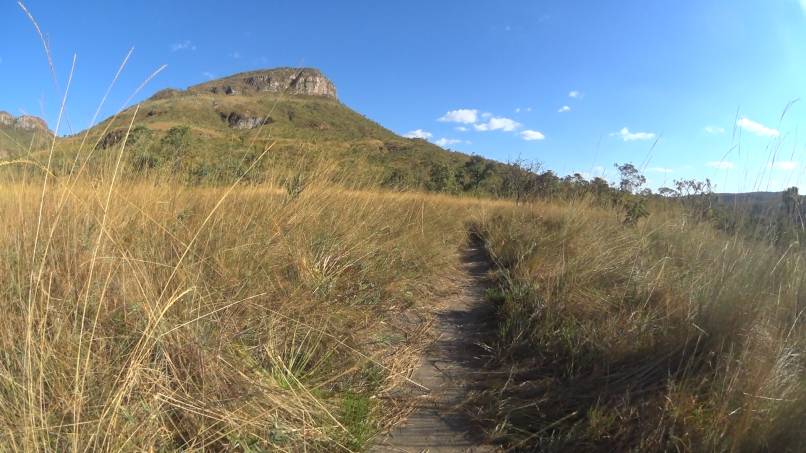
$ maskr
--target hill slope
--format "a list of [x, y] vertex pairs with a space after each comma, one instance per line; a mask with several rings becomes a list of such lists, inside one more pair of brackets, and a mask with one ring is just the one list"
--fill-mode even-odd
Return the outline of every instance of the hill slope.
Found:
[[[194, 86], [184, 90], [163, 89], [141, 104], [132, 135], [127, 146], [128, 161], [136, 171], [162, 170], [181, 175], [191, 182], [228, 181], [237, 176], [271, 143], [275, 143], [269, 159], [260, 162], [252, 177], [265, 177], [267, 172], [278, 173], [298, 171], [301, 162], [323, 162], [354, 183], [415, 187], [426, 187], [435, 168], [443, 168], [461, 187], [467, 165], [481, 166], [489, 185], [497, 184], [496, 171], [500, 164], [443, 149], [424, 140], [403, 138], [342, 104], [337, 98], [335, 85], [316, 69], [281, 68], [239, 74]], [[91, 143], [98, 143], [97, 150], [112, 149], [121, 142], [135, 109], [131, 107], [113, 119], [108, 119], [89, 131]], [[73, 161], [82, 134], [61, 139], [56, 161], [67, 165]]]
[[14, 157], [26, 153], [30, 150], [37, 150], [50, 144], [53, 136], [46, 123], [39, 118], [32, 116], [24, 115], [17, 118], [6, 112], [0, 110], [0, 158], [5, 158]]

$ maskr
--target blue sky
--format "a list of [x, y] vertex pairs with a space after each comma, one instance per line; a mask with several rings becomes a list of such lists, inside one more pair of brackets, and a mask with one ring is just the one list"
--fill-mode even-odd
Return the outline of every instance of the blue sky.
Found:
[[[505, 161], [516, 158], [535, 160], [560, 174], [577, 172], [614, 178], [613, 162], [632, 162], [644, 169], [653, 188], [672, 183], [673, 179], [710, 177], [722, 191], [775, 190], [796, 184], [806, 189], [806, 129], [806, 102], [789, 103], [806, 95], [806, 0], [500, 1], [243, 1], [238, 3], [206, 1], [73, 1], [67, 9], [52, 2], [32, 0], [25, 2], [47, 36], [52, 49], [59, 87], [63, 89], [74, 53], [78, 59], [62, 134], [85, 128], [129, 47], [135, 47], [131, 59], [101, 115], [112, 114], [150, 73], [163, 64], [169, 65], [135, 101], [165, 87], [182, 87], [245, 70], [297, 65], [319, 67], [334, 81], [345, 104], [401, 134], [420, 135], [448, 147]], [[60, 98], [33, 26], [13, 0], [0, 5], [0, 110], [42, 115], [54, 126]]]

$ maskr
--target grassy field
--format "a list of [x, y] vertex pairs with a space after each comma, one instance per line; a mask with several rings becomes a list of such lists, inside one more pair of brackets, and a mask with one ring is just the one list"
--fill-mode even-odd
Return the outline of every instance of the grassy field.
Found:
[[291, 184], [284, 178], [259, 184], [201, 187], [117, 173], [112, 162], [94, 175], [43, 178], [38, 168], [27, 165], [6, 174], [0, 186], [0, 278], [3, 282], [0, 340], [0, 445], [25, 451], [210, 450], [360, 451], [403, 416], [409, 407], [387, 396], [406, 381], [429, 339], [426, 327], [440, 298], [455, 292], [459, 251], [472, 230], [482, 238], [497, 268], [489, 299], [499, 307], [490, 339], [490, 367], [466, 406], [492, 438], [516, 450], [555, 451], [796, 451], [806, 440], [800, 423], [806, 416], [806, 329], [803, 322], [804, 254], [794, 245], [787, 249], [722, 233], [706, 222], [695, 222], [674, 202], [652, 202], [649, 217], [626, 226], [622, 212], [585, 200], [522, 203], [417, 193], [354, 190], [330, 184], [332, 174]]
[[[218, 186], [190, 185], [169, 172], [138, 173], [129, 160], [133, 152], [120, 144], [86, 172], [80, 158], [56, 175], [46, 172], [49, 160], [5, 163], [0, 188], [0, 274], [4, 314], [0, 324], [0, 444], [12, 450], [39, 451], [303, 450], [360, 451], [405, 415], [409, 405], [388, 396], [407, 381], [429, 339], [427, 328], [439, 299], [457, 291], [458, 253], [472, 231], [483, 240], [497, 269], [489, 299], [497, 305], [496, 330], [489, 335], [490, 367], [466, 406], [491, 438], [518, 451], [796, 451], [806, 440], [801, 424], [806, 415], [806, 328], [803, 321], [804, 256], [796, 242], [788, 247], [721, 231], [674, 200], [646, 198], [648, 217], [625, 223], [625, 209], [612, 201], [613, 191], [545, 201], [527, 203], [423, 193], [351, 189], [348, 180], [336, 185], [342, 170], [315, 158], [259, 179]], [[271, 147], [254, 160], [271, 164]]]
[[488, 425], [490, 435], [518, 450], [549, 451], [801, 451], [806, 442], [806, 391], [805, 256], [795, 242], [785, 249], [718, 232], [710, 224], [694, 222], [672, 202], [650, 207], [652, 215], [634, 227], [625, 226], [618, 214], [585, 201], [557, 203], [541, 203], [486, 218], [476, 226], [499, 268], [498, 285], [489, 295], [499, 306], [492, 368], [498, 371], [479, 384], [482, 390], [470, 405]]
[[41, 451], [292, 450], [359, 451], [380, 430], [397, 420], [406, 410], [381, 397], [405, 380], [427, 338], [423, 334], [434, 299], [453, 291], [451, 279], [470, 213], [508, 203], [417, 194], [355, 191], [310, 183], [301, 190], [265, 185], [195, 189], [172, 183], [135, 183], [123, 178], [115, 182], [111, 171], [102, 177], [71, 179], [25, 180], [16, 172], [0, 186], [0, 255], [3, 313], [0, 332], [0, 444], [11, 450]]

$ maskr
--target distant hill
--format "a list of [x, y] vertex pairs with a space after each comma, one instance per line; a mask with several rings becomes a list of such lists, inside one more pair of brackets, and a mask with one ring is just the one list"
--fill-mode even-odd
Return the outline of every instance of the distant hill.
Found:
[[[761, 191], [757, 192], [737, 193], [725, 193], [717, 194], [717, 198], [718, 202], [727, 208], [746, 213], [754, 213], [754, 215], [767, 215], [770, 213], [780, 211], [784, 206], [784, 192], [774, 192]], [[804, 197], [800, 195], [800, 204], [805, 207]]]
[[[424, 187], [431, 177], [433, 168], [446, 168], [460, 181], [468, 163], [485, 165], [485, 185], [496, 185], [504, 165], [484, 159], [446, 150], [425, 140], [404, 138], [349, 108], [338, 100], [335, 85], [318, 70], [310, 68], [280, 68], [238, 74], [193, 86], [186, 89], [167, 89], [158, 92], [140, 105], [134, 129], [127, 145], [127, 160], [135, 169], [144, 171], [166, 169], [185, 176], [191, 181], [232, 180], [270, 143], [276, 143], [269, 156], [250, 175], [297, 171], [297, 167], [312, 162], [327, 162], [356, 181], [371, 181], [393, 186]], [[95, 155], [102, 156], [121, 142], [136, 108], [130, 108], [115, 118], [107, 119], [89, 131], [90, 143], [98, 143]], [[57, 169], [60, 162], [69, 169], [83, 136], [83, 132], [70, 137], [60, 138], [54, 162]]]
[[53, 134], [48, 128], [47, 123], [43, 120], [37, 117], [26, 115], [16, 117], [4, 111], [0, 111], [0, 158], [7, 158], [14, 157], [25, 154], [30, 151], [35, 151], [45, 147], [52, 142]]
[[754, 205], [753, 204], [765, 205], [777, 204], [782, 201], [783, 192], [768, 192], [763, 191], [759, 192], [733, 193], [723, 193], [717, 194], [717, 199], [721, 202], [727, 204]]

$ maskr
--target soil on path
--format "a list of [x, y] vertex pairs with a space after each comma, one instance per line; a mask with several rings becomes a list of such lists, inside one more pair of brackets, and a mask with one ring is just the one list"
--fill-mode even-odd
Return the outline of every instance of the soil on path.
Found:
[[484, 352], [480, 344], [485, 333], [489, 330], [492, 317], [492, 306], [485, 301], [486, 275], [490, 267], [488, 258], [478, 243], [471, 243], [462, 253], [462, 283], [460, 293], [446, 302], [437, 314], [437, 321], [434, 326], [437, 339], [425, 352], [420, 364], [411, 379], [429, 390], [413, 389], [405, 395], [415, 399], [415, 409], [408, 419], [381, 438], [371, 452], [427, 452], [431, 453], [454, 452], [494, 452], [500, 450], [484, 443], [479, 437], [479, 432], [464, 415], [460, 407], [475, 373], [481, 372]]

